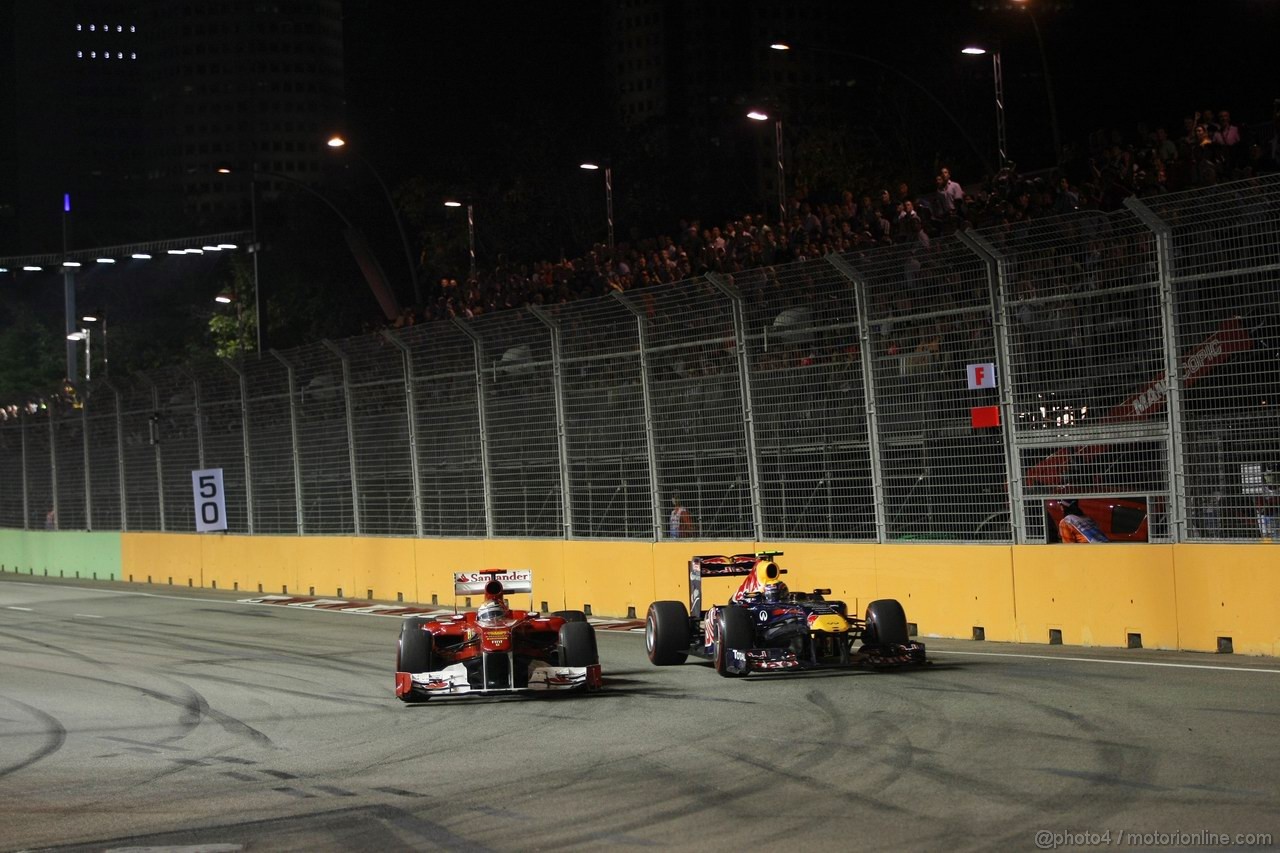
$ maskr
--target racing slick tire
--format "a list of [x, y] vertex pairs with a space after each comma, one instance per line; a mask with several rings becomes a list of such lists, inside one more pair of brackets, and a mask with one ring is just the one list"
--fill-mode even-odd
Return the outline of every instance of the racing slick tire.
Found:
[[741, 677], [747, 673], [732, 672], [728, 668], [728, 659], [730, 650], [748, 650], [754, 646], [754, 626], [746, 609], [730, 605], [718, 608], [719, 632], [719, 639], [716, 645], [714, 660], [714, 666], [717, 673], [724, 677]]
[[863, 636], [864, 644], [884, 647], [906, 645], [910, 642], [906, 616], [901, 604], [896, 599], [882, 599], [869, 602], [866, 612], [866, 629]]
[[551, 612], [550, 616], [562, 618], [566, 623], [577, 622], [588, 622], [585, 612], [578, 610], [563, 610]]
[[[409, 617], [402, 621], [396, 659], [396, 671], [414, 673], [434, 671], [433, 638], [431, 634], [422, 630], [422, 625], [431, 620], [421, 617]], [[425, 697], [411, 692], [400, 697], [404, 703], [416, 703], [425, 701]]]
[[588, 622], [576, 622], [570, 621], [561, 626], [559, 634], [559, 665], [567, 667], [584, 667], [598, 664], [599, 660], [594, 628]]
[[688, 610], [681, 601], [656, 601], [651, 604], [646, 615], [645, 630], [646, 652], [652, 664], [660, 666], [683, 664], [686, 660], [691, 636]]

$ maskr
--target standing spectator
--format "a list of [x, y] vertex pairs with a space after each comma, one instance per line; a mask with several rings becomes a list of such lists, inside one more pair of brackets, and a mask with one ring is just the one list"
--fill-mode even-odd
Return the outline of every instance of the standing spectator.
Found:
[[1059, 179], [1052, 206], [1054, 214], [1060, 214], [1078, 210], [1080, 201], [1079, 195], [1070, 185], [1067, 177], [1063, 176]]
[[952, 208], [956, 214], [962, 217], [965, 215], [964, 205], [965, 199], [965, 194], [963, 189], [960, 184], [953, 179], [949, 168], [944, 166], [939, 170], [944, 183], [943, 190], [952, 201]]
[[1153, 143], [1153, 147], [1156, 155], [1163, 163], [1168, 164], [1177, 159], [1178, 152], [1176, 144], [1169, 138], [1167, 130], [1163, 127], [1158, 127], [1155, 132]]
[[1218, 129], [1212, 134], [1212, 141], [1218, 148], [1225, 163], [1232, 167], [1240, 165], [1239, 146], [1241, 135], [1238, 126], [1232, 124], [1229, 111], [1223, 110], [1218, 113]]
[[675, 539], [682, 538], [688, 538], [694, 534], [694, 522], [691, 514], [682, 504], [678, 495], [672, 494], [672, 509], [669, 516], [669, 538]]

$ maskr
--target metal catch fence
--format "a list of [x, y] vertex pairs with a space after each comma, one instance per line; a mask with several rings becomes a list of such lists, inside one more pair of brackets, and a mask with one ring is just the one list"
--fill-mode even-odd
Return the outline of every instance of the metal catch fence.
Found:
[[1115, 537], [1155, 542], [1270, 540], [1280, 511], [1280, 176], [1128, 202], [1116, 213], [1085, 212], [959, 232], [954, 236], [616, 293], [604, 298], [429, 324], [222, 362], [192, 364], [88, 385], [76, 401], [56, 396], [8, 408], [0, 429], [0, 527], [194, 531], [191, 470], [222, 468], [229, 531], [264, 534], [665, 539], [678, 533], [667, 521], [676, 501], [693, 513], [693, 536], [737, 540], [1052, 542], [1061, 500], [1081, 497]]

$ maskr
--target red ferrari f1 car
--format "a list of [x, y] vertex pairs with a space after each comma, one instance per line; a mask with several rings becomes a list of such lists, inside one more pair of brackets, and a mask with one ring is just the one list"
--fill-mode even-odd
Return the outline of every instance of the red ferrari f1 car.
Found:
[[[881, 668], [927, 663], [924, 645], [909, 638], [909, 626], [900, 602], [890, 598], [869, 602], [864, 618], [848, 612], [845, 602], [825, 599], [830, 589], [791, 592], [780, 576], [786, 573], [773, 559], [782, 552], [762, 552], [755, 554], [696, 556], [689, 562], [689, 606], [679, 601], [658, 601], [651, 604], [646, 617], [646, 649], [651, 663], [661, 666], [683, 663], [689, 655], [711, 660], [720, 676], [733, 677], [758, 672], [863, 666]], [[726, 605], [706, 607], [702, 595], [703, 578], [745, 577]]]
[[455, 596], [483, 595], [484, 599], [478, 610], [443, 618], [409, 617], [402, 622], [396, 664], [395, 692], [406, 703], [419, 702], [434, 696], [589, 690], [601, 687], [601, 673], [594, 629], [581, 611], [559, 611], [544, 615], [531, 610], [510, 609], [505, 598], [506, 593], [532, 593], [532, 574], [529, 570], [489, 570], [455, 573]]

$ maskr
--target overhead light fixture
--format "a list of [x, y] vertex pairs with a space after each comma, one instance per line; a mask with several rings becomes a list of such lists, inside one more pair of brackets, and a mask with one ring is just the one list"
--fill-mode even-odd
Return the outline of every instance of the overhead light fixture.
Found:
[[764, 121], [769, 119], [769, 114], [757, 110], [753, 110], [747, 113], [747, 118], [758, 121]]
[[444, 206], [452, 208], [462, 207], [461, 202], [453, 200], [449, 200], [444, 202]]
[[973, 55], [983, 55], [988, 52], [985, 48], [978, 46], [967, 46], [961, 49], [962, 54]]
[[169, 249], [166, 254], [175, 255], [185, 255], [187, 250], [178, 249]]
[[771, 49], [779, 51], [786, 51], [791, 49], [791, 45], [784, 43], [778, 42], [770, 45]]
[[116, 261], [112, 258], [96, 258], [97, 263], [108, 264], [114, 264]]
[[581, 169], [588, 170], [597, 170], [600, 168], [599, 165], [592, 163], [582, 163], [580, 166]]
[[223, 304], [229, 304], [235, 300], [229, 292], [224, 291], [215, 296], [215, 302]]
[[152, 255], [145, 253], [135, 253], [130, 256], [134, 259], [151, 259]]
[[202, 247], [202, 251], [220, 251], [221, 247], [217, 245], [206, 245]]
[[24, 271], [41, 271], [43, 267], [32, 265], [24, 265], [23, 268]]
[[66, 339], [72, 341], [81, 341], [85, 339], [86, 335], [82, 332], [74, 332], [66, 335]]
[[221, 243], [223, 244], [218, 244], [217, 248], [221, 250], [222, 249], [236, 249], [238, 244], [225, 243]]
[[87, 322], [96, 322], [99, 318], [93, 314], [87, 314], [82, 317], [82, 321]]
[[76, 261], [70, 260], [66, 260], [62, 262], [62, 267], [82, 267], [81, 263]]

